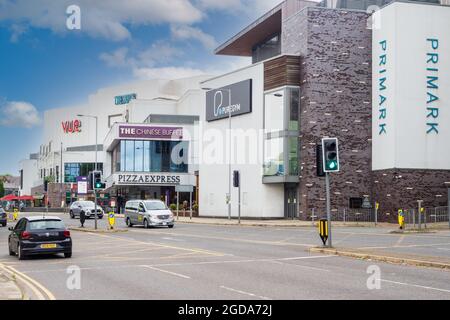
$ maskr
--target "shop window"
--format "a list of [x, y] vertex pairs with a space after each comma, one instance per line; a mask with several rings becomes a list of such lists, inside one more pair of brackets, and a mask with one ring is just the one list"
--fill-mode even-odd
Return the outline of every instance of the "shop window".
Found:
[[[135, 141], [121, 141], [120, 147], [120, 151], [117, 151], [117, 158], [121, 161], [116, 165], [123, 172], [171, 172], [184, 173], [188, 172], [188, 142], [180, 141], [143, 141], [137, 140]], [[114, 158], [115, 150], [113, 150], [113, 162]]]
[[349, 208], [352, 209], [361, 209], [362, 207], [363, 202], [363, 198], [350, 198], [349, 201]]

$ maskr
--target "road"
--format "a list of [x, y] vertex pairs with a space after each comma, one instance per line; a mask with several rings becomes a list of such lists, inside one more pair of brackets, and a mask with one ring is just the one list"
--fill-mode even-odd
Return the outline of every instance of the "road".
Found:
[[[174, 229], [146, 229], [135, 227], [126, 232], [110, 234], [98, 234], [73, 231], [74, 253], [72, 260], [57, 256], [31, 258], [22, 262], [7, 254], [7, 228], [0, 228], [0, 263], [9, 266], [40, 284], [57, 299], [253, 299], [363, 299], [450, 299], [450, 272], [434, 269], [383, 263], [310, 253], [307, 249], [320, 243], [316, 228], [293, 228], [218, 226], [178, 223]], [[446, 232], [434, 234], [404, 236], [389, 234], [385, 229], [359, 228], [334, 228], [334, 245], [388, 247], [395, 251], [394, 245], [408, 249], [450, 255], [450, 234]], [[69, 289], [67, 285], [69, 266], [79, 267], [81, 272], [81, 289]], [[368, 289], [368, 268], [375, 265], [381, 273], [380, 289]], [[77, 222], [61, 214], [68, 225], [78, 226]], [[123, 221], [118, 220], [118, 228], [125, 228]], [[88, 221], [87, 225], [92, 226], [94, 221]], [[104, 226], [105, 221], [101, 221], [99, 225]]]

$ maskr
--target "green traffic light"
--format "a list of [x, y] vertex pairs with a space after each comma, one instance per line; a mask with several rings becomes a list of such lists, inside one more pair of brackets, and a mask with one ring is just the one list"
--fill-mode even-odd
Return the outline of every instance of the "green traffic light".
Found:
[[338, 168], [338, 166], [337, 161], [328, 161], [327, 164], [327, 170], [337, 170]]

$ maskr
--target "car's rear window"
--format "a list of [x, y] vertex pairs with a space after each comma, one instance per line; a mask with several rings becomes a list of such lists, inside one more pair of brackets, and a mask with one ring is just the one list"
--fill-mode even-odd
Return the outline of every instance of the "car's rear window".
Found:
[[29, 229], [32, 230], [47, 230], [60, 229], [64, 229], [65, 227], [63, 222], [59, 220], [39, 220], [37, 221], [31, 221], [29, 224]]

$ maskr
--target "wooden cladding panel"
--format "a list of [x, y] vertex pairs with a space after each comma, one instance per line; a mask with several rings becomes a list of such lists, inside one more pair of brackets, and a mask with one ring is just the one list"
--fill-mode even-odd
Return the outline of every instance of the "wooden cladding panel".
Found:
[[264, 63], [264, 90], [270, 90], [279, 87], [287, 85], [291, 85], [300, 86], [300, 57], [296, 56], [284, 56], [279, 58], [268, 61]]

